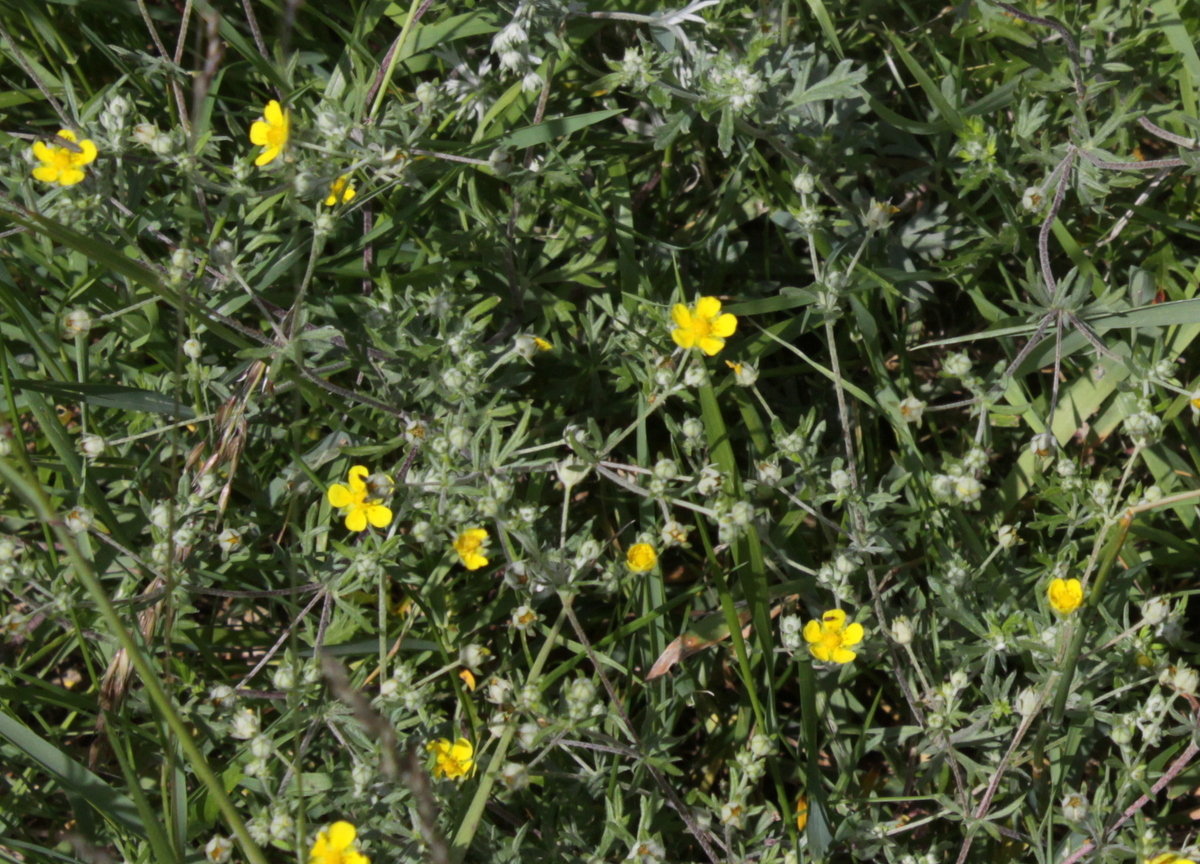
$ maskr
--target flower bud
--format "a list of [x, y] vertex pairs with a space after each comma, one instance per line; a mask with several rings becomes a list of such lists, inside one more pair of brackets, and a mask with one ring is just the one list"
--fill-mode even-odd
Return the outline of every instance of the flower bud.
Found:
[[800, 195], [807, 195], [812, 194], [815, 189], [815, 180], [809, 172], [809, 168], [805, 167], [798, 173], [795, 176], [792, 183], [794, 190]]
[[1170, 612], [1170, 603], [1168, 599], [1163, 597], [1153, 597], [1142, 604], [1141, 610], [1145, 623], [1153, 625], [1161, 622], [1169, 616]]
[[1038, 713], [1041, 709], [1041, 700], [1037, 691], [1033, 688], [1025, 688], [1017, 697], [1015, 708], [1018, 714], [1024, 717], [1028, 717]]
[[82, 533], [88, 531], [91, 527], [94, 521], [94, 516], [88, 508], [77, 505], [63, 515], [63, 522], [68, 529], [74, 533]]
[[511, 791], [520, 791], [529, 785], [530, 779], [527, 767], [518, 763], [508, 762], [501, 768], [500, 781]]
[[234, 847], [234, 843], [230, 838], [215, 834], [205, 846], [205, 859], [213, 864], [226, 864], [231, 858]]
[[525, 632], [535, 625], [539, 619], [538, 614], [529, 606], [524, 604], [515, 608], [512, 613], [511, 622], [513, 627], [522, 632]]
[[1006, 524], [1001, 526], [997, 533], [997, 540], [1002, 549], [1008, 550], [1012, 548], [1020, 542], [1020, 538], [1016, 528], [1014, 526]]
[[913, 630], [910, 620], [905, 616], [898, 616], [893, 621], [891, 625], [891, 633], [892, 637], [898, 644], [907, 645], [911, 643], [913, 638]]
[[850, 489], [852, 484], [852, 477], [846, 470], [840, 469], [836, 469], [830, 473], [830, 484], [835, 492], [843, 492]]
[[84, 456], [89, 459], [93, 459], [97, 458], [103, 454], [107, 447], [107, 441], [102, 437], [95, 434], [86, 434], [81, 437], [79, 444], [80, 449]]
[[958, 478], [954, 486], [954, 493], [959, 502], [963, 504], [969, 504], [978, 501], [981, 496], [983, 489], [983, 484], [973, 476], [967, 475]]
[[93, 325], [93, 321], [89, 311], [85, 309], [74, 309], [65, 316], [63, 328], [65, 337], [73, 337], [79, 335], [85, 335], [89, 332]]
[[689, 417], [682, 423], [682, 430], [685, 437], [691, 441], [696, 441], [700, 439], [704, 432], [704, 427], [702, 421], [694, 417]]
[[235, 739], [248, 740], [256, 736], [259, 732], [259, 719], [256, 713], [250, 708], [244, 708], [233, 715], [230, 733]]
[[1063, 815], [1066, 820], [1072, 823], [1080, 823], [1087, 817], [1089, 808], [1086, 798], [1081, 795], [1075, 794], [1069, 794], [1062, 799], [1061, 810]]

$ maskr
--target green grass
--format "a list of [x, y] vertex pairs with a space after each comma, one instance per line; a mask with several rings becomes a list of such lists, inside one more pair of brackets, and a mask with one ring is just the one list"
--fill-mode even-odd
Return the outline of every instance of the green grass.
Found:
[[[380, 1], [321, 4], [10, 3], [2, 9], [0, 269], [0, 519], [0, 860], [308, 862], [319, 832], [346, 820], [371, 861], [787, 861], [986, 862], [1142, 861], [1170, 851], [1191, 858], [1198, 650], [1189, 604], [1199, 560], [1194, 338], [1200, 334], [1194, 172], [1198, 17], [1189, 6], [823, 3], [697, 4], [675, 10], [649, 3], [405, 5]], [[738, 324], [714, 356], [676, 346], [672, 308], [716, 296]], [[834, 607], [866, 631], [846, 665], [815, 660], [802, 633]], [[274, 99], [290, 112], [287, 147], [263, 167], [250, 130]], [[328, 495], [337, 483], [376, 521], [352, 532]], [[1081, 580], [1081, 607], [1055, 611], [1047, 589], [1054, 578]], [[469, 741], [473, 765], [447, 768], [430, 743]], [[485, 565], [453, 544], [469, 529], [486, 529]], [[47, 164], [86, 173], [63, 186], [32, 176]]]

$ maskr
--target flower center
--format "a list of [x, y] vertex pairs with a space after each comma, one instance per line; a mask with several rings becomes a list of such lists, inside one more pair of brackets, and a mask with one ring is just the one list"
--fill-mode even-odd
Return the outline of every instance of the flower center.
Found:
[[51, 148], [52, 166], [60, 171], [68, 170], [72, 167], [71, 160], [71, 153], [68, 149], [61, 147], [55, 146]]
[[712, 329], [712, 322], [708, 319], [696, 316], [693, 320], [692, 329], [697, 338], [704, 338], [710, 336]]

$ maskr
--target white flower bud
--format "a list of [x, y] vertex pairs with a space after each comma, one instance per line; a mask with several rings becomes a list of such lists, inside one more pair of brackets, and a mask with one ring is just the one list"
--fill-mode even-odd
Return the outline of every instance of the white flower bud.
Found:
[[696, 388], [705, 384], [707, 380], [707, 376], [703, 367], [698, 365], [692, 365], [687, 368], [684, 375], [684, 384], [690, 388]]
[[490, 657], [492, 652], [485, 647], [477, 644], [470, 644], [460, 649], [459, 655], [460, 663], [467, 668], [474, 672], [479, 672], [480, 668]]
[[954, 496], [957, 478], [947, 474], [936, 474], [930, 480], [930, 491], [934, 498], [940, 501], [945, 501]]
[[269, 824], [264, 816], [256, 816], [247, 821], [246, 825], [249, 834], [256, 843], [265, 844], [269, 842], [271, 838], [269, 831]]
[[445, 386], [452, 391], [457, 391], [461, 390], [466, 382], [466, 377], [463, 371], [457, 367], [450, 367], [443, 372], [442, 377], [442, 381]]
[[702, 421], [694, 417], [689, 417], [683, 422], [682, 427], [683, 434], [688, 440], [695, 441], [701, 438], [704, 432], [704, 427]]
[[14, 538], [7, 536], [0, 536], [0, 563], [10, 562], [16, 559], [20, 553], [20, 548]]
[[745, 823], [745, 806], [741, 801], [733, 800], [722, 805], [719, 818], [721, 823], [733, 829], [741, 829]]
[[525, 788], [529, 785], [530, 779], [528, 770], [526, 766], [518, 763], [508, 762], [501, 768], [500, 778], [501, 782], [511, 791], [519, 791]]
[[1119, 722], [1113, 725], [1109, 732], [1110, 738], [1119, 746], [1127, 746], [1132, 741], [1135, 730], [1135, 725], [1131, 718], [1127, 716], [1122, 718]]
[[65, 337], [73, 337], [79, 335], [85, 335], [92, 329], [93, 321], [89, 311], [85, 309], [74, 309], [65, 316], [63, 330]]
[[753, 387], [758, 379], [758, 370], [752, 365], [745, 362], [733, 364], [733, 369], [737, 385], [746, 388]]
[[432, 525], [427, 521], [419, 521], [413, 525], [410, 531], [410, 535], [418, 544], [425, 545], [431, 541], [432, 537]]
[[1006, 524], [1001, 526], [997, 533], [997, 540], [1002, 549], [1008, 550], [1012, 548], [1020, 542], [1020, 538], [1016, 528], [1014, 526]]
[[248, 740], [256, 736], [259, 732], [259, 717], [251, 708], [243, 708], [232, 716], [230, 734], [235, 738], [242, 740]]
[[1180, 693], [1193, 696], [1197, 695], [1200, 684], [1200, 672], [1181, 663], [1173, 672], [1170, 683]]
[[274, 749], [273, 741], [265, 735], [259, 734], [252, 739], [250, 745], [250, 751], [256, 758], [265, 760], [273, 753]]
[[655, 476], [665, 481], [669, 481], [675, 479], [679, 474], [678, 464], [672, 458], [662, 458], [656, 462], [653, 471]]
[[63, 514], [63, 522], [68, 529], [74, 533], [82, 533], [88, 531], [94, 523], [94, 517], [89, 509], [78, 504], [77, 506]]
[[1142, 604], [1141, 610], [1145, 623], [1153, 625], [1161, 622], [1169, 616], [1171, 610], [1169, 600], [1164, 597], [1153, 597]]
[[1043, 432], [1033, 436], [1030, 442], [1029, 447], [1030, 451], [1036, 456], [1043, 458], [1053, 456], [1057, 448], [1057, 442], [1053, 434], [1049, 432]]
[[528, 751], [533, 749], [540, 730], [538, 726], [533, 722], [523, 724], [517, 728], [516, 733], [517, 741], [524, 750]]
[[815, 180], [809, 172], [808, 168], [806, 167], [794, 176], [792, 185], [795, 191], [801, 195], [811, 195], [815, 188]]
[[524, 76], [522, 83], [522, 91], [528, 93], [538, 91], [544, 86], [544, 82], [541, 76], [535, 71], [531, 71]]
[[781, 482], [782, 476], [782, 470], [779, 464], [773, 460], [756, 462], [756, 466], [759, 482], [767, 486], [776, 486]]
[[959, 502], [963, 504], [969, 504], [978, 501], [981, 496], [983, 489], [983, 484], [973, 476], [968, 475], [957, 478], [954, 488], [954, 493]]
[[950, 676], [949, 683], [953, 691], [957, 692], [966, 688], [969, 683], [969, 676], [964, 670], [956, 670]]
[[199, 340], [194, 337], [191, 337], [184, 341], [182, 348], [184, 354], [191, 359], [199, 359], [203, 350], [202, 345]]
[[243, 538], [240, 532], [232, 528], [227, 527], [220, 532], [216, 538], [218, 547], [228, 553], [232, 553], [238, 550], [243, 544]]
[[231, 858], [234, 847], [233, 841], [229, 838], [219, 835], [212, 837], [205, 847], [205, 854], [206, 860], [215, 864], [226, 864]]
[[1016, 700], [1015, 710], [1023, 717], [1031, 716], [1039, 712], [1041, 708], [1039, 695], [1034, 688], [1025, 688], [1018, 696]]
[[907, 645], [911, 643], [913, 638], [913, 629], [909, 619], [905, 616], [898, 616], [893, 621], [891, 625], [891, 635], [895, 642], [902, 645]]
[[1087, 817], [1089, 808], [1086, 798], [1081, 795], [1075, 794], [1068, 794], [1062, 799], [1061, 810], [1064, 818], [1068, 821], [1074, 823], [1080, 823]]
[[97, 458], [103, 454], [107, 447], [107, 442], [102, 436], [88, 433], [82, 436], [80, 440], [80, 449], [84, 456], [89, 459], [93, 459]]
[[686, 546], [688, 537], [688, 529], [684, 526], [674, 520], [669, 520], [663, 527], [660, 532], [660, 538], [663, 547], [669, 547], [675, 545]]
[[280, 664], [273, 673], [272, 678], [273, 686], [278, 690], [286, 693], [292, 691], [296, 684], [296, 670], [290, 663], [285, 661]]
[[942, 364], [942, 370], [944, 374], [950, 377], [962, 378], [970, 374], [972, 367], [972, 362], [969, 357], [965, 352], [958, 352], [947, 355]]
[[147, 147], [152, 147], [156, 138], [161, 134], [155, 124], [137, 124], [132, 131], [133, 138], [139, 143]]
[[556, 472], [560, 481], [566, 489], [570, 490], [587, 477], [591, 470], [591, 466], [575, 460], [568, 459], [556, 464]]
[[835, 492], [843, 492], [850, 489], [852, 484], [852, 477], [846, 470], [840, 469], [836, 469], [830, 473], [830, 484]]
[[721, 488], [723, 481], [720, 470], [714, 465], [708, 465], [700, 471], [696, 489], [699, 494], [706, 497], [714, 494]]
[[566, 686], [565, 700], [569, 718], [577, 721], [586, 717], [590, 712], [591, 707], [596, 698], [596, 686], [589, 678], [577, 678]]
[[529, 606], [522, 604], [514, 609], [512, 613], [511, 622], [513, 627], [522, 632], [527, 631], [537, 623], [539, 619], [539, 614]]
[[222, 708], [228, 708], [235, 704], [236, 700], [236, 695], [234, 689], [227, 685], [216, 685], [209, 691], [209, 700], [215, 707]]
[[733, 524], [743, 528], [749, 526], [753, 520], [754, 516], [754, 508], [747, 502], [743, 501], [739, 501], [734, 503], [730, 510], [730, 518]]
[[280, 812], [275, 814], [272, 818], [269, 827], [269, 832], [272, 840], [279, 842], [285, 842], [294, 841], [295, 824], [293, 820], [288, 814]]

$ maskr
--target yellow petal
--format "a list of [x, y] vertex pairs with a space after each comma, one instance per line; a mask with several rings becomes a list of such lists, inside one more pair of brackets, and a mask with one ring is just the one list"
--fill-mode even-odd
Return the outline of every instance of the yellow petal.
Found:
[[822, 638], [822, 630], [819, 622], [815, 620], [811, 620], [804, 626], [803, 635], [806, 641], [810, 643], [819, 643]]
[[488, 538], [488, 530], [481, 528], [476, 529], [471, 529], [465, 532], [465, 536], [467, 539], [476, 543], [481, 543]]
[[365, 479], [370, 476], [370, 472], [367, 467], [360, 465], [356, 465], [351, 467], [348, 473], [348, 480], [350, 488], [356, 492], [361, 493], [366, 489]]
[[819, 661], [828, 662], [831, 658], [831, 652], [829, 648], [823, 644], [819, 643], [810, 646], [810, 651]]
[[468, 739], [460, 737], [456, 741], [451, 749], [451, 757], [460, 762], [470, 760], [473, 755], [473, 747]]
[[852, 646], [861, 642], [864, 637], [864, 630], [861, 624], [856, 622], [849, 625], [843, 633], [841, 641], [843, 646]]
[[355, 198], [357, 193], [353, 186], [347, 185], [342, 194], [341, 199], [343, 203], [347, 203], [351, 201]]
[[367, 508], [366, 516], [372, 526], [379, 528], [387, 527], [391, 522], [393, 517], [392, 510], [386, 506], [382, 505], [373, 505]]
[[281, 153], [281, 148], [277, 147], [268, 147], [255, 159], [255, 165], [261, 167], [273, 161]]
[[78, 143], [82, 152], [77, 154], [72, 153], [71, 158], [71, 162], [73, 166], [80, 167], [91, 163], [96, 159], [98, 152], [94, 142], [89, 139], [85, 139]]
[[328, 488], [327, 496], [329, 502], [332, 507], [339, 508], [350, 506], [354, 501], [351, 491], [340, 484], [334, 484]]
[[718, 298], [709, 296], [711, 297], [703, 297], [697, 302], [695, 313], [696, 317], [710, 321], [716, 318], [720, 313], [722, 304]]
[[354, 843], [356, 836], [356, 827], [347, 821], [338, 821], [331, 826], [328, 833], [330, 844], [336, 849], [344, 849]]
[[356, 851], [343, 851], [341, 854], [341, 864], [370, 864], [369, 858]]
[[72, 130], [64, 129], [60, 129], [57, 134], [57, 136], [73, 143], [77, 142], [77, 136]]
[[476, 552], [472, 552], [463, 557], [464, 567], [469, 570], [475, 570], [486, 566], [489, 562], [488, 558]]
[[269, 144], [268, 137], [269, 127], [264, 121], [255, 121], [252, 125], [250, 131], [250, 139], [253, 144], [261, 146], [265, 146]]
[[60, 172], [58, 179], [58, 183], [63, 186], [67, 186], [74, 185], [82, 181], [86, 175], [84, 171], [74, 168], [70, 168]]
[[840, 609], [833, 609], [825, 612], [822, 616], [822, 622], [826, 627], [835, 631], [840, 631], [844, 626], [846, 618], [846, 613]]
[[845, 648], [837, 648], [832, 652], [831, 657], [834, 662], [841, 664], [845, 664], [853, 661], [857, 656], [855, 652]]
[[337, 204], [337, 196], [331, 193], [324, 201], [325, 206], [331, 207]]
[[265, 121], [272, 126], [282, 126], [284, 122], [284, 116], [280, 104], [275, 100], [270, 100], [264, 110], [263, 115]]
[[679, 328], [687, 329], [692, 326], [692, 317], [690, 312], [686, 306], [682, 304], [675, 304], [672, 310], [672, 319]]
[[345, 527], [349, 530], [355, 532], [360, 532], [366, 529], [367, 525], [367, 516], [363, 508], [356, 507], [345, 517]]
[[711, 336], [705, 336], [699, 340], [699, 346], [703, 352], [708, 356], [713, 356], [721, 351], [725, 346], [725, 340]]
[[466, 668], [460, 671], [459, 676], [471, 692], [474, 692], [476, 688], [476, 680], [472, 672]]
[[43, 165], [33, 169], [33, 176], [37, 179], [44, 182], [51, 183], [57, 182], [59, 173], [59, 169], [55, 167], [47, 165]]
[[44, 163], [51, 163], [54, 159], [54, 155], [51, 149], [44, 142], [39, 140], [33, 144], [32, 149], [33, 155], [40, 161]]
[[685, 329], [682, 328], [673, 330], [672, 335], [673, 341], [680, 347], [686, 349], [692, 348], [695, 344], [695, 333], [690, 329]]
[[729, 313], [726, 313], [717, 318], [713, 323], [712, 328], [712, 334], [719, 337], [726, 338], [732, 335], [736, 331], [737, 323], [737, 317]]

